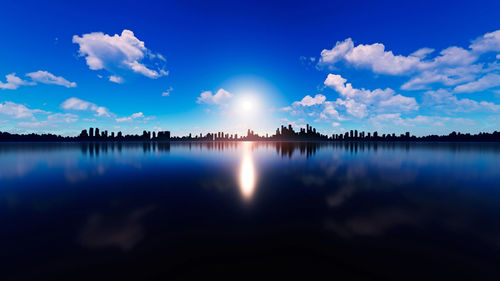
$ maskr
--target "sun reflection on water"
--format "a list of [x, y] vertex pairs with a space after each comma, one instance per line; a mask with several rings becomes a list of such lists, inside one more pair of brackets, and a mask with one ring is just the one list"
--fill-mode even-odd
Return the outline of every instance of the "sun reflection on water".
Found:
[[241, 164], [239, 177], [240, 185], [240, 191], [244, 199], [248, 200], [251, 199], [255, 191], [256, 177], [255, 169], [252, 156], [252, 143], [246, 141], [243, 145], [243, 158]]

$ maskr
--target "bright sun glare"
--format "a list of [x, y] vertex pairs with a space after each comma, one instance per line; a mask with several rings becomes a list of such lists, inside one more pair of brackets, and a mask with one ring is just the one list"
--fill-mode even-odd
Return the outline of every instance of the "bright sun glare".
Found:
[[242, 101], [242, 109], [247, 112], [252, 110], [253, 106], [253, 104], [251, 100], [247, 98]]
[[238, 103], [237, 110], [241, 114], [245, 117], [255, 117], [257, 108], [256, 107], [256, 102], [254, 97], [252, 96], [247, 95], [242, 97], [241, 97]]

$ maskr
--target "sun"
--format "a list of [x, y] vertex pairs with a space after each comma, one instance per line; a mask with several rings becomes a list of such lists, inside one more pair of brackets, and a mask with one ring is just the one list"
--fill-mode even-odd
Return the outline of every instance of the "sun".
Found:
[[253, 111], [252, 110], [254, 105], [252, 100], [248, 98], [244, 98], [241, 103], [242, 110], [243, 110], [247, 112]]
[[257, 109], [256, 98], [253, 96], [249, 95], [245, 95], [240, 97], [237, 103], [236, 109], [241, 116], [246, 117], [255, 117]]
[[241, 90], [239, 91], [235, 91], [234, 98], [229, 108], [230, 112], [226, 119], [228, 123], [231, 123], [231, 126], [235, 128], [239, 135], [246, 135], [248, 129], [255, 130], [258, 134], [260, 130], [267, 130], [266, 124], [269, 122], [268, 110], [266, 106], [266, 100], [262, 98], [262, 93], [257, 91]]

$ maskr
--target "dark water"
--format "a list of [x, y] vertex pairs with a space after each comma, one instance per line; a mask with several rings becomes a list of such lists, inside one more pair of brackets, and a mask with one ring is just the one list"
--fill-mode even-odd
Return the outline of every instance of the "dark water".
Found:
[[500, 144], [399, 144], [241, 143], [139, 144], [0, 144], [0, 280], [170, 280], [183, 279], [206, 280], [210, 277], [221, 279], [283, 279], [293, 277], [308, 280], [500, 280]]

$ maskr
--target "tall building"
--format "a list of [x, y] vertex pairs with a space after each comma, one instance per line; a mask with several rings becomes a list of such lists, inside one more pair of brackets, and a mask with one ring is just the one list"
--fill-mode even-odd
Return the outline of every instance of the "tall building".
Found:
[[89, 137], [93, 137], [94, 135], [94, 128], [90, 127], [89, 130]]

